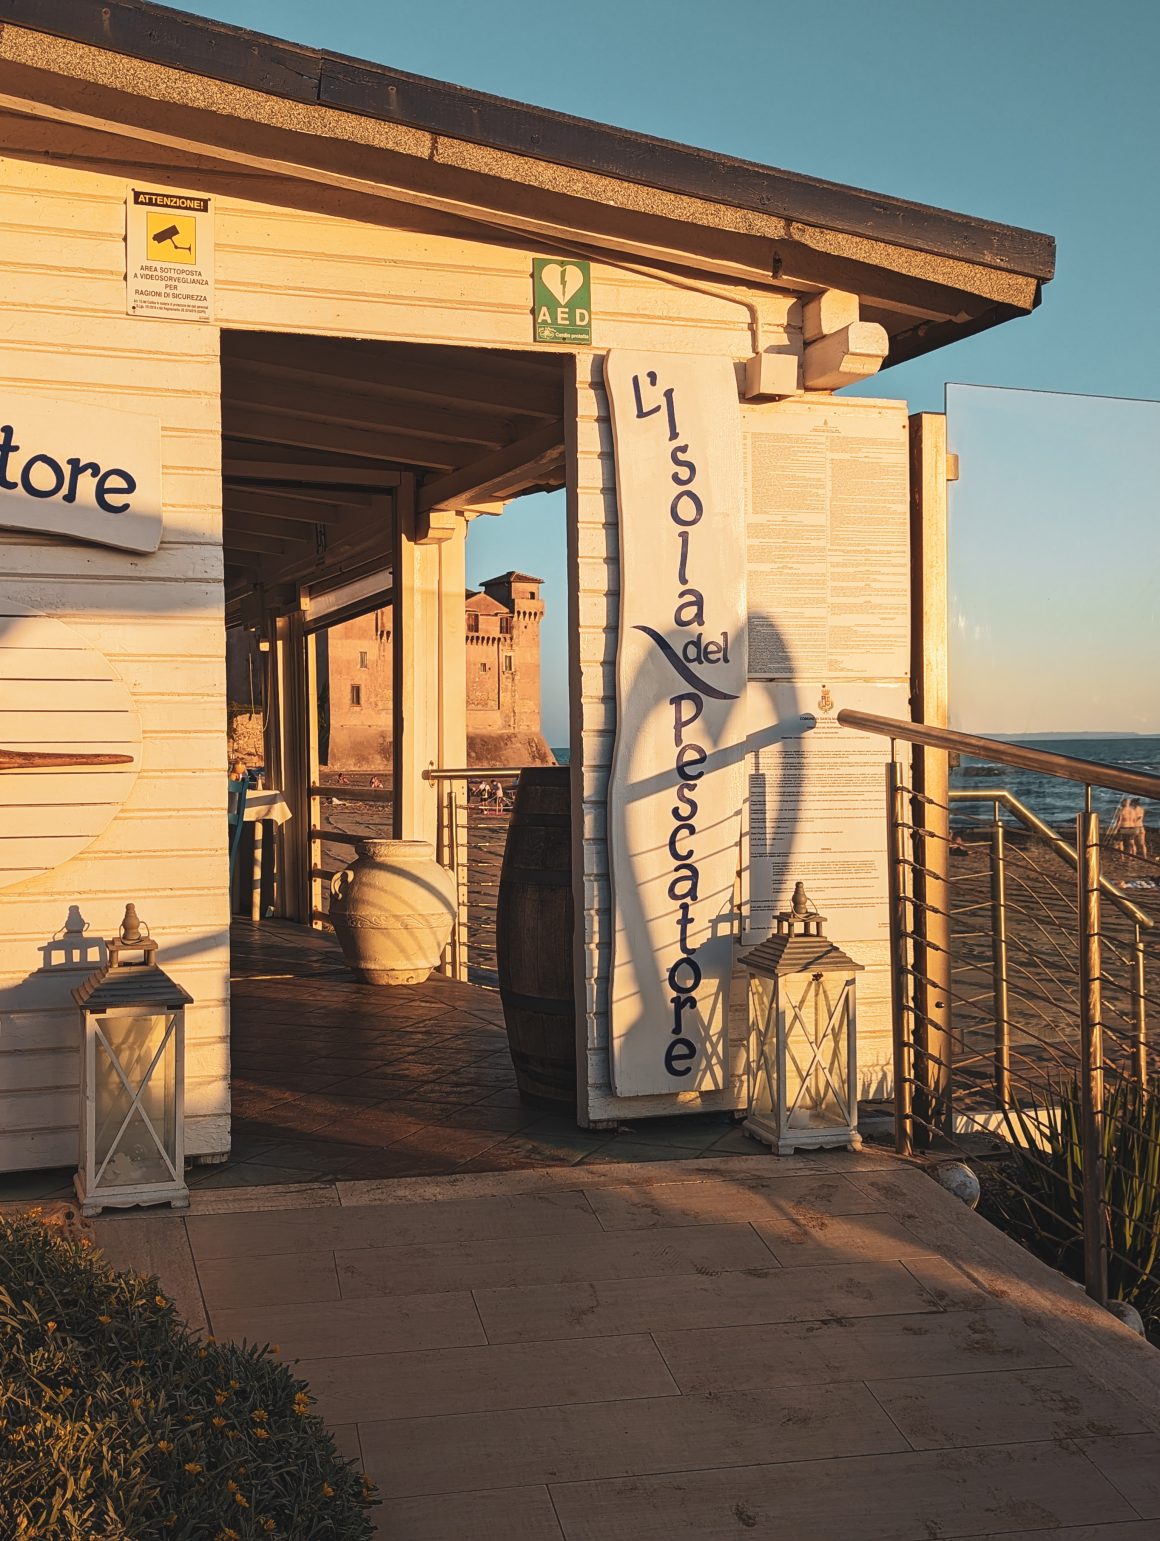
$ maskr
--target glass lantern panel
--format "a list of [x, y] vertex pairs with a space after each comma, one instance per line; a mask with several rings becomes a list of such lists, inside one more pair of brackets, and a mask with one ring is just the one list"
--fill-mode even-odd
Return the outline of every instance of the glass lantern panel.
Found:
[[765, 975], [750, 975], [750, 1026], [753, 1048], [753, 1081], [750, 1108], [751, 1113], [768, 1113], [772, 1111], [777, 1079], [777, 1042], [776, 981]]
[[786, 1082], [784, 1093], [788, 1128], [801, 1129], [844, 1127], [849, 1121], [847, 1074], [848, 1031], [846, 1007], [841, 1004], [846, 981], [840, 975], [822, 975], [819, 980], [794, 976], [782, 982], [786, 990]]
[[[173, 1181], [173, 1176], [150, 1133], [150, 1125], [171, 1162], [175, 1159], [176, 1129], [175, 1037], [171, 1034], [147, 1084], [141, 1089], [170, 1020], [166, 1013], [123, 1013], [106, 1015], [99, 1024], [110, 1049], [97, 1040], [95, 1071], [95, 1170], [105, 1167], [98, 1186], [105, 1188]], [[113, 1056], [124, 1073], [125, 1081], [118, 1075]], [[140, 1090], [135, 1108], [132, 1100]]]

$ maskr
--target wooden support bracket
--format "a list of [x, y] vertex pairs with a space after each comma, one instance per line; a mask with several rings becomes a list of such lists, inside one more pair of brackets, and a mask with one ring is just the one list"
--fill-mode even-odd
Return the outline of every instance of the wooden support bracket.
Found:
[[806, 346], [803, 359], [803, 382], [806, 390], [833, 390], [869, 377], [879, 370], [889, 351], [889, 337], [884, 327], [877, 323], [857, 321]]

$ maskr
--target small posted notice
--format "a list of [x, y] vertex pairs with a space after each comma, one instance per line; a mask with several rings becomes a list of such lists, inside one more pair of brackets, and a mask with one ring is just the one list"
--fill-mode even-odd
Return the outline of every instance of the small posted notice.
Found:
[[126, 204], [127, 288], [127, 311], [130, 315], [208, 321], [214, 316], [214, 236], [211, 200], [202, 196], [166, 190], [152, 190], [129, 187]]

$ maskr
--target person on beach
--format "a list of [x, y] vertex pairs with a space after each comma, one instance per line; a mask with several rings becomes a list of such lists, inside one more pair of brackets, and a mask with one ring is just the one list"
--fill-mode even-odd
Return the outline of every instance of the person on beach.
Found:
[[1108, 842], [1116, 850], [1123, 853], [1128, 841], [1128, 831], [1130, 824], [1130, 799], [1126, 796], [1121, 799], [1108, 830]]
[[1127, 836], [1125, 851], [1130, 856], [1147, 857], [1147, 845], [1144, 808], [1140, 798], [1133, 798], [1129, 804], [1128, 816], [1123, 826]]

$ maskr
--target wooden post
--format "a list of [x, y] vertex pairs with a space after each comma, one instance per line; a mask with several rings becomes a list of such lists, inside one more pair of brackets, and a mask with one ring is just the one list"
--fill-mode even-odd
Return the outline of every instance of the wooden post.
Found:
[[[918, 1131], [928, 1144], [933, 1135], [953, 1133], [949, 848], [949, 769], [947, 752], [917, 746], [913, 756], [915, 851], [914, 899], [915, 903], [915, 1112]], [[910, 471], [912, 580], [911, 697], [912, 719], [943, 728], [948, 725], [947, 664], [948, 616], [947, 569], [947, 444], [945, 416], [918, 413], [910, 418]]]
[[305, 637], [306, 777], [306, 858], [308, 901], [305, 918], [312, 928], [321, 930], [322, 892], [322, 879], [316, 875], [322, 866], [322, 839], [311, 836], [310, 831], [321, 828], [321, 798], [310, 789], [318, 785], [320, 776], [319, 755], [318, 707], [319, 693], [317, 636], [312, 632]]
[[[466, 586], [466, 539], [468, 520], [457, 514], [453, 524], [428, 524], [428, 539], [433, 541], [438, 561], [437, 595], [439, 651], [438, 690], [438, 737], [436, 764], [441, 768], [467, 766], [466, 701], [466, 652], [464, 644], [463, 598]], [[446, 852], [440, 859], [455, 871], [457, 907], [455, 930], [444, 959], [443, 971], [466, 981], [468, 960], [467, 922], [468, 808], [466, 783], [438, 782], [435, 792], [444, 805]]]
[[267, 782], [282, 793], [292, 817], [280, 827], [279, 842], [281, 857], [278, 868], [281, 875], [278, 910], [286, 919], [309, 921], [310, 901], [309, 776], [307, 747], [313, 719], [307, 680], [305, 632], [301, 612], [277, 617], [274, 624], [274, 659], [272, 671], [277, 687], [271, 701], [267, 738]]

